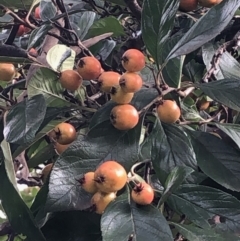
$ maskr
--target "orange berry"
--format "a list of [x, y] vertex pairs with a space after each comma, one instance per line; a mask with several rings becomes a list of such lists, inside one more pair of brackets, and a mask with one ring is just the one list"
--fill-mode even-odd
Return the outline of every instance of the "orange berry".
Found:
[[123, 54], [122, 59], [122, 64], [125, 70], [129, 71], [130, 72], [137, 72], [142, 70], [145, 66], [145, 57], [143, 54], [143, 53], [136, 49], [129, 49]]
[[137, 184], [133, 189], [131, 193], [131, 196], [134, 202], [141, 205], [146, 205], [151, 204], [154, 198], [154, 192], [152, 188], [148, 183], [144, 182]]
[[17, 32], [16, 36], [20, 37], [21, 36], [25, 33], [25, 26], [24, 25], [20, 25]]
[[14, 77], [16, 73], [15, 66], [11, 63], [0, 63], [0, 80], [3, 81], [7, 81], [5, 82], [11, 81]]
[[84, 80], [93, 80], [98, 78], [102, 71], [101, 63], [94, 57], [88, 56], [86, 57], [84, 57], [79, 60], [78, 65], [77, 72], [81, 75]]
[[55, 150], [58, 155], [60, 155], [69, 147], [69, 143], [68, 145], [62, 145], [57, 142], [55, 142], [54, 145]]
[[37, 19], [41, 19], [40, 14], [40, 7], [36, 7], [34, 13], [34, 17]]
[[222, 2], [222, 0], [199, 0], [198, 2], [200, 3], [198, 4], [204, 7], [210, 8]]
[[112, 71], [106, 71], [101, 74], [98, 79], [98, 82], [100, 86], [101, 91], [105, 92], [106, 93], [110, 93], [111, 88], [119, 84], [119, 80], [121, 76], [119, 73]]
[[82, 78], [77, 71], [73, 70], [65, 70], [60, 74], [60, 78], [59, 80], [63, 88], [65, 88], [71, 91], [75, 91], [81, 86], [82, 82]]
[[116, 87], [112, 87], [110, 95], [111, 95], [111, 98], [115, 103], [120, 104], [126, 104], [130, 103], [134, 95], [134, 93], [128, 93], [124, 92], [120, 86]]
[[129, 104], [124, 104], [126, 105], [118, 105], [113, 108], [110, 115], [110, 120], [112, 124], [116, 129], [123, 130], [129, 130], [135, 127], [137, 124], [139, 120], [139, 116], [138, 112], [135, 107]]
[[79, 181], [82, 187], [86, 192], [91, 193], [92, 193], [92, 194], [97, 192], [98, 190], [96, 184], [96, 182], [94, 180], [94, 172], [88, 172], [84, 174], [83, 179], [82, 177]]
[[94, 211], [98, 214], [102, 214], [105, 210], [106, 208], [110, 203], [112, 201], [116, 198], [116, 194], [114, 192], [105, 194], [100, 192], [98, 192], [94, 194], [91, 200], [91, 203]]
[[192, 11], [196, 9], [198, 4], [198, 0], [180, 0], [180, 2], [179, 9], [184, 12], [187, 12]]
[[143, 82], [141, 76], [138, 74], [134, 72], [125, 72], [121, 77], [119, 82], [121, 87], [124, 92], [129, 93], [136, 92], [140, 90], [142, 86]]
[[101, 164], [96, 170], [94, 174], [94, 179], [96, 183], [98, 190], [105, 193], [109, 193], [118, 191], [124, 187], [127, 181], [127, 175], [126, 171], [122, 165], [112, 159]]
[[180, 109], [176, 103], [175, 101], [169, 100], [163, 100], [161, 104], [157, 107], [157, 112], [159, 119], [163, 122], [171, 124], [171, 123], [175, 123], [180, 117], [181, 113]]

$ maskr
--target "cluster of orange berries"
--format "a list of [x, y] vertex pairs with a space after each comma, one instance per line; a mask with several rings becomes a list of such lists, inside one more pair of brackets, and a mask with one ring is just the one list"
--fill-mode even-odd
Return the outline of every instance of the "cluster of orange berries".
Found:
[[[93, 194], [91, 201], [92, 208], [97, 214], [102, 214], [111, 201], [113, 201], [116, 197], [116, 192], [122, 189], [127, 183], [128, 179], [126, 171], [122, 165], [115, 161], [110, 160], [103, 163], [93, 172], [89, 172], [85, 173], [83, 177], [79, 180], [78, 180], [83, 189], [87, 192]], [[144, 205], [150, 204], [153, 200], [154, 196], [154, 192], [150, 185], [144, 182], [143, 182], [136, 185], [132, 190], [131, 194], [133, 201], [139, 204]]]
[[134, 128], [137, 124], [139, 119], [139, 115], [135, 107], [129, 104], [131, 101], [135, 93], [140, 90], [143, 84], [143, 81], [141, 77], [137, 72], [141, 71], [145, 66], [145, 57], [142, 52], [136, 49], [129, 49], [123, 54], [122, 59], [122, 64], [126, 72], [121, 75], [119, 73], [112, 71], [103, 71], [100, 61], [93, 56], [87, 56], [80, 59], [77, 65], [78, 66], [76, 70], [66, 70], [61, 72], [59, 80], [63, 88], [73, 91], [77, 90], [81, 85], [83, 80], [97, 80], [97, 82], [101, 91], [110, 95], [112, 100], [113, 101], [118, 104], [117, 106], [112, 109], [110, 117], [111, 122], [116, 129], [123, 130], [128, 130]]
[[220, 3], [221, 2], [223, 1], [221, 0], [180, 0], [179, 10], [180, 9], [182, 11], [187, 12], [195, 10], [197, 8], [198, 4], [203, 7], [211, 8], [212, 7]]

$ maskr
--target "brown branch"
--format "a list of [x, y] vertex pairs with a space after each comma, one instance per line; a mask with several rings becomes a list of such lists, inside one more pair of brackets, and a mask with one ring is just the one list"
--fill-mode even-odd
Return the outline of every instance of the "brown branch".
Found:
[[125, 3], [133, 14], [138, 20], [141, 20], [141, 15], [142, 9], [138, 3], [137, 0], [124, 0]]

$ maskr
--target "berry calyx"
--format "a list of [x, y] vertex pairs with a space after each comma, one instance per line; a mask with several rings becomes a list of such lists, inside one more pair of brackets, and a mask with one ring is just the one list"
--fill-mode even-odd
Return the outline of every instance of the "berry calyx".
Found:
[[13, 64], [9, 63], [0, 63], [0, 81], [7, 81], [5, 82], [11, 81], [14, 77], [16, 73], [15, 66]]
[[85, 191], [89, 193], [93, 193], [92, 194], [97, 192], [98, 190], [96, 184], [94, 180], [94, 172], [88, 172], [84, 174], [84, 175], [79, 181], [80, 184]]
[[112, 71], [107, 71], [105, 72], [104, 72], [99, 76], [98, 81], [100, 88], [100, 90], [106, 93], [110, 93], [111, 88], [114, 86], [119, 85], [119, 80], [121, 76], [119, 73]]
[[137, 72], [142, 70], [145, 66], [145, 57], [142, 52], [136, 49], [128, 49], [123, 55], [121, 61], [122, 59], [122, 65], [124, 69], [130, 72]]
[[96, 170], [94, 174], [94, 179], [96, 183], [98, 190], [105, 193], [109, 193], [118, 191], [124, 187], [127, 181], [127, 175], [126, 171], [122, 165], [112, 159], [101, 164]]
[[192, 11], [196, 9], [198, 4], [198, 0], [180, 0], [180, 2], [179, 9], [184, 12], [187, 12]]
[[135, 107], [129, 104], [124, 104], [126, 105], [119, 105], [114, 107], [111, 112], [110, 116], [110, 120], [112, 124], [116, 129], [121, 130], [129, 130], [135, 127], [137, 124], [139, 120], [139, 116], [138, 112]]
[[154, 192], [152, 188], [149, 184], [145, 182], [141, 182], [141, 183], [136, 184], [131, 193], [132, 200], [136, 203], [142, 205], [147, 205], [151, 204], [154, 198]]
[[163, 122], [170, 124], [175, 123], [180, 117], [181, 113], [180, 109], [176, 103], [175, 101], [169, 100], [163, 100], [159, 105], [157, 108], [157, 112], [159, 119]]
[[82, 78], [78, 72], [74, 70], [63, 70], [65, 71], [61, 72], [59, 80], [61, 84], [62, 87], [71, 91], [76, 91], [81, 85], [83, 80], [82, 79]]
[[80, 59], [78, 63], [78, 67], [77, 70], [80, 75], [81, 75], [84, 80], [92, 80], [97, 79], [100, 75], [102, 71], [101, 63], [96, 58], [91, 56], [87, 56]]
[[54, 130], [49, 133], [49, 136], [59, 143], [59, 144], [66, 145], [70, 144], [75, 140], [77, 135], [76, 132], [75, 128], [70, 124], [68, 123], [61, 123], [55, 127]]
[[105, 194], [100, 192], [96, 192], [93, 196], [91, 200], [92, 208], [97, 214], [102, 214], [105, 210], [108, 205], [116, 198], [116, 194], [114, 192]]
[[124, 92], [120, 86], [116, 86], [118, 87], [112, 87], [111, 90], [110, 94], [111, 96], [112, 101], [113, 101], [118, 104], [126, 104], [130, 103], [134, 95], [134, 93], [128, 93]]
[[119, 81], [119, 83], [123, 91], [127, 93], [134, 93], [140, 90], [142, 86], [143, 82], [141, 76], [138, 74], [134, 72], [125, 72], [121, 77]]

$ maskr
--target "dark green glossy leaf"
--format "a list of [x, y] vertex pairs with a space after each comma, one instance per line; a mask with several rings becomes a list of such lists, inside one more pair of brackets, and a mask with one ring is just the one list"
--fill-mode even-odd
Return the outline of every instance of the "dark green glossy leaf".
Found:
[[236, 11], [240, 5], [240, 2], [237, 0], [226, 0], [213, 7], [198, 21], [189, 30], [184, 36], [175, 46], [169, 54], [167, 60], [178, 56], [187, 54], [197, 49], [218, 35], [229, 23], [232, 19]]
[[153, 0], [145, 0], [143, 4], [142, 18], [141, 21], [142, 29], [142, 33], [143, 39], [147, 49], [157, 64], [158, 66], [160, 63], [160, 61], [163, 50], [164, 44], [167, 41], [172, 29], [176, 13], [178, 9], [179, 4], [179, 0], [163, 0], [159, 1]]
[[240, 238], [230, 233], [222, 233], [220, 234], [211, 229], [202, 229], [192, 225], [187, 225], [175, 223], [172, 223], [178, 231], [180, 233], [188, 240], [191, 241], [203, 241], [201, 240], [208, 241], [230, 241], [228, 240], [235, 241], [239, 241], [240, 239]]
[[186, 166], [182, 166], [180, 167], [176, 166], [171, 172], [168, 176], [167, 178], [164, 186], [165, 188], [164, 192], [161, 198], [161, 203], [164, 203], [171, 194], [172, 193], [181, 185], [188, 175], [189, 176], [194, 170], [191, 168]]
[[238, 146], [240, 149], [240, 125], [235, 124], [221, 123], [216, 123], [215, 125], [229, 136]]
[[159, 179], [164, 184], [167, 178], [167, 177], [173, 168], [177, 166], [187, 166], [197, 170], [197, 164], [195, 154], [192, 147], [190, 142], [187, 137], [185, 132], [180, 129], [175, 125], [169, 125], [160, 123], [159, 119], [157, 119], [154, 127], [149, 137], [152, 141], [151, 157], [153, 164], [154, 169], [158, 175]]
[[110, 16], [98, 20], [91, 26], [86, 37], [87, 38], [93, 37], [106, 33], [113, 32], [113, 36], [116, 37], [126, 34], [124, 32], [123, 26], [120, 23], [118, 19], [112, 16]]
[[190, 138], [191, 136], [191, 141], [194, 149], [199, 166], [204, 173], [223, 186], [229, 189], [236, 191], [240, 191], [240, 159], [239, 161], [240, 152], [236, 149], [222, 140], [215, 136], [211, 134], [203, 132], [197, 131], [188, 131]]
[[48, 20], [52, 18], [57, 12], [57, 10], [52, 1], [45, 0], [41, 0], [40, 5], [40, 16], [42, 20]]
[[6, 172], [5, 164], [3, 160], [0, 165], [0, 179], [1, 187], [5, 187], [0, 189], [0, 195], [1, 203], [7, 215], [9, 221], [11, 225], [15, 232], [21, 234], [21, 233], [28, 237], [29, 239], [39, 241], [46, 241], [43, 235], [37, 226], [37, 225], [32, 214], [10, 181]]
[[240, 96], [240, 80], [238, 79], [224, 79], [220, 80], [207, 83], [199, 84], [195, 84], [195, 86], [199, 88], [207, 95], [212, 99], [221, 103], [235, 110], [240, 111], [239, 94]]
[[17, 104], [11, 109], [7, 115], [6, 121], [6, 125], [4, 128], [4, 135], [7, 141], [11, 143], [20, 144], [26, 144], [32, 141], [34, 138], [38, 129], [43, 122], [46, 111], [46, 103], [43, 95], [40, 94], [35, 96], [28, 100], [27, 99]]
[[95, 170], [99, 163], [105, 160], [116, 160], [124, 166], [127, 171], [129, 171], [132, 165], [137, 159], [139, 148], [139, 141], [141, 133], [142, 121], [141, 119], [138, 125], [134, 128], [128, 131], [120, 131], [114, 128], [109, 121], [102, 122], [99, 124], [95, 125], [85, 137], [79, 135], [78, 139], [70, 145], [70, 146], [57, 160], [51, 173], [49, 187], [49, 192], [47, 204], [47, 210], [55, 211], [78, 210], [82, 210], [88, 208], [90, 205], [90, 199], [92, 195], [88, 194], [82, 189], [77, 180], [81, 178], [86, 172]]
[[229, 194], [217, 189], [205, 186], [192, 184], [192, 185], [187, 184], [180, 187], [169, 197], [167, 201], [171, 208], [175, 211], [181, 214], [185, 214], [187, 219], [188, 219], [197, 225], [205, 229], [211, 228], [211, 225], [218, 230], [235, 232], [235, 231], [239, 232], [240, 216], [239, 206], [240, 204], [239, 200]]
[[107, 208], [102, 216], [101, 221], [101, 226], [103, 241], [115, 241], [117, 236], [117, 240], [133, 240], [144, 241], [148, 240], [155, 241], [168, 241], [173, 240], [172, 234], [168, 224], [164, 217], [157, 208], [150, 205], [144, 206], [140, 206], [133, 202], [130, 198], [130, 191], [127, 187], [125, 193], [118, 197], [115, 201], [111, 202]]

